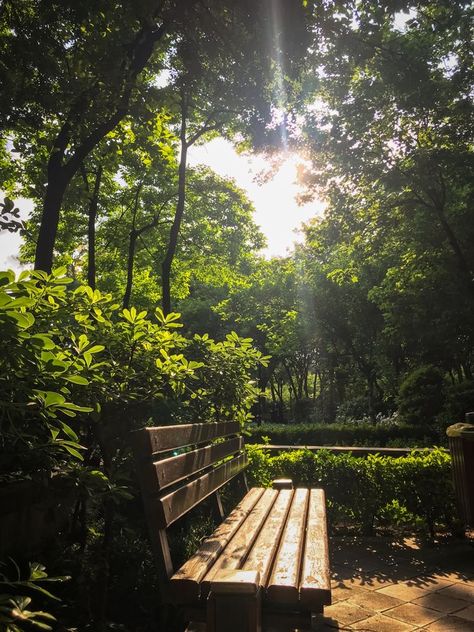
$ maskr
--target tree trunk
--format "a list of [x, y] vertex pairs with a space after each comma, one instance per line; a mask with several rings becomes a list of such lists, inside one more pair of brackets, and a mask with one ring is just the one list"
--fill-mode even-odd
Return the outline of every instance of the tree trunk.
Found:
[[43, 204], [43, 212], [36, 247], [34, 268], [40, 270], [51, 273], [53, 262], [54, 245], [56, 240], [57, 231], [63, 197], [70, 180], [66, 175], [63, 168], [59, 165], [54, 164], [54, 162], [51, 158], [48, 167], [48, 183]]
[[177, 245], [179, 233], [185, 209], [187, 155], [188, 145], [186, 139], [187, 99], [183, 89], [181, 97], [181, 128], [180, 132], [181, 150], [178, 178], [178, 197], [174, 220], [170, 230], [167, 252], [162, 262], [162, 308], [165, 315], [171, 313], [171, 269]]
[[130, 231], [129, 244], [128, 254], [127, 269], [127, 281], [123, 299], [123, 308], [128, 310], [130, 302], [133, 283], [133, 274], [134, 260], [137, 237], [137, 231], [133, 230]]
[[294, 399], [298, 399], [298, 395], [297, 388], [295, 384], [289, 367], [286, 361], [282, 359], [282, 363], [286, 373], [288, 377], [290, 389], [289, 388], [290, 394], [290, 396], [293, 395]]
[[[137, 78], [148, 62], [158, 41], [165, 35], [166, 27], [164, 23], [159, 27], [148, 22], [136, 35], [131, 45], [123, 47], [127, 52], [120, 66], [125, 70], [123, 78], [123, 92], [111, 97], [109, 114], [103, 121], [98, 121], [96, 126], [91, 132], [76, 148], [67, 162], [63, 161], [76, 125], [76, 129], [80, 123], [80, 114], [84, 107], [84, 94], [79, 95], [55, 140], [48, 165], [47, 174], [47, 184], [35, 256], [35, 269], [51, 272], [53, 261], [54, 248], [62, 203], [66, 189], [83, 162], [108, 133], [114, 129], [127, 114], [132, 93]], [[98, 90], [96, 98], [102, 99], [103, 95]], [[95, 105], [93, 100], [88, 104], [91, 108]]]
[[96, 289], [96, 253], [95, 240], [96, 234], [95, 230], [98, 207], [99, 194], [103, 169], [100, 165], [96, 174], [93, 193], [90, 201], [88, 213], [88, 261], [87, 274], [88, 284], [92, 289]]
[[132, 225], [129, 236], [129, 244], [127, 266], [127, 281], [123, 301], [123, 308], [128, 310], [130, 302], [133, 284], [133, 273], [136, 244], [138, 237], [146, 228], [145, 226], [141, 231], [136, 229], [136, 219], [142, 186], [142, 183], [140, 183], [135, 194], [132, 215]]

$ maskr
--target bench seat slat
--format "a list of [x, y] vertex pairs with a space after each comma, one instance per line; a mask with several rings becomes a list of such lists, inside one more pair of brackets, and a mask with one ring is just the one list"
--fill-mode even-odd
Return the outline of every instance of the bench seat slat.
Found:
[[156, 499], [159, 515], [159, 519], [163, 529], [171, 524], [200, 502], [218, 489], [241, 471], [247, 465], [247, 458], [246, 454], [241, 454], [217, 467], [210, 472], [203, 475], [191, 482], [168, 494], [160, 499]]
[[281, 537], [293, 496], [293, 490], [284, 489], [280, 491], [276, 500], [259, 535], [256, 540], [243, 566], [243, 570], [256, 570], [260, 572], [260, 581], [262, 585], [266, 585], [275, 553], [279, 545]]
[[236, 453], [243, 449], [243, 439], [240, 437], [234, 437], [225, 441], [151, 463], [144, 470], [144, 479], [143, 483], [145, 494], [148, 490], [150, 494], [155, 495], [157, 490], [161, 490], [202, 470], [216, 462], [221, 460], [226, 457]]
[[300, 587], [300, 601], [308, 606], [329, 605], [331, 601], [328, 542], [325, 503], [325, 495], [323, 489], [311, 489], [310, 494], [304, 556]]
[[171, 598], [180, 603], [192, 603], [199, 600], [200, 590], [200, 582], [224, 548], [237, 531], [261, 497], [264, 492], [264, 488], [252, 488], [237, 507], [231, 512], [227, 518], [201, 546], [196, 554], [191, 557], [171, 578]]
[[267, 596], [270, 601], [279, 603], [298, 604], [299, 594], [298, 588], [300, 572], [300, 565], [303, 553], [305, 524], [309, 494], [309, 490], [300, 488], [295, 490], [291, 507], [275, 560], [273, 568], [267, 587]]
[[204, 585], [203, 588], [204, 594], [209, 588], [209, 583], [218, 577], [219, 572], [226, 570], [240, 569], [247, 555], [259, 533], [277, 497], [278, 493], [276, 490], [266, 489], [256, 505], [222, 553], [205, 577], [203, 581]]

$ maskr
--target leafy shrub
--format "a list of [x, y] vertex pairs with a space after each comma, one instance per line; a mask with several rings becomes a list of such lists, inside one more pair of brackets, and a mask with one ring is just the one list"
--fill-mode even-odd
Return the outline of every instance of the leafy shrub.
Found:
[[[24, 271], [16, 278], [12, 272], [0, 273], [0, 334], [3, 344], [0, 363], [0, 480], [3, 484], [30, 478], [40, 487], [47, 487], [50, 480], [57, 482], [68, 502], [64, 503], [70, 513], [67, 532], [54, 539], [69, 550], [68, 566], [74, 569], [75, 599], [79, 600], [77, 612], [90, 617], [97, 629], [104, 627], [108, 586], [120, 586], [112, 561], [126, 555], [120, 541], [126, 531], [128, 543], [140, 543], [131, 531], [130, 523], [139, 531], [144, 520], [142, 509], [137, 510], [135, 483], [130, 456], [128, 432], [143, 425], [186, 421], [236, 419], [244, 423], [250, 418], [250, 410], [259, 392], [251, 377], [256, 368], [267, 361], [252, 345], [251, 341], [230, 333], [220, 342], [203, 335], [189, 339], [177, 332], [181, 326], [178, 313], [165, 316], [159, 307], [149, 314], [134, 308], [120, 309], [111, 296], [85, 286], [74, 284], [60, 268], [49, 275], [40, 271]], [[29, 525], [25, 523], [23, 537], [28, 538]], [[16, 605], [27, 609], [26, 600]]]
[[326, 492], [329, 522], [333, 529], [342, 524], [351, 525], [366, 534], [371, 532], [375, 526], [386, 524], [410, 524], [413, 528], [422, 523], [433, 536], [436, 527], [451, 527], [455, 513], [454, 499], [451, 478], [451, 465], [449, 453], [439, 448], [428, 451], [413, 451], [409, 456], [396, 458], [370, 454], [367, 458], [360, 458], [347, 454], [335, 454], [325, 449], [314, 453], [308, 450], [287, 451], [276, 456], [271, 456], [264, 446], [259, 447], [250, 445], [248, 451], [250, 464], [248, 475], [253, 484], [268, 486], [271, 480], [282, 476], [291, 478], [295, 484], [324, 488]]
[[442, 409], [445, 400], [444, 387], [444, 378], [442, 373], [438, 368], [431, 365], [427, 365], [418, 368], [407, 375], [400, 386], [399, 395], [399, 412], [401, 419], [407, 423], [413, 424], [432, 425], [436, 417]]
[[51, 613], [40, 610], [33, 611], [28, 609], [32, 601], [32, 595], [58, 601], [58, 598], [51, 594], [43, 585], [48, 582], [62, 582], [71, 578], [67, 577], [48, 577], [44, 566], [35, 562], [29, 564], [28, 571], [23, 575], [18, 565], [10, 559], [11, 573], [4, 571], [0, 572], [0, 629], [4, 632], [19, 632], [32, 629], [53, 630], [52, 624], [57, 620]]
[[400, 423], [379, 423], [375, 424], [368, 422], [354, 422], [339, 424], [265, 424], [261, 426], [255, 426], [251, 424], [247, 427], [249, 434], [248, 442], [263, 443], [263, 437], [267, 435], [270, 444], [279, 445], [331, 445], [336, 446], [417, 447], [430, 447], [439, 437], [433, 429]]

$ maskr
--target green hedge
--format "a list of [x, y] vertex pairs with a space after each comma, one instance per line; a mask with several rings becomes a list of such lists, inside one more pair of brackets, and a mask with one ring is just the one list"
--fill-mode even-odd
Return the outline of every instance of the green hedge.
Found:
[[348, 454], [334, 454], [324, 449], [314, 454], [308, 450], [288, 451], [272, 457], [264, 448], [251, 445], [247, 447], [250, 462], [248, 476], [253, 485], [269, 486], [274, 478], [289, 477], [295, 484], [322, 488], [326, 491], [329, 524], [332, 530], [342, 526], [356, 528], [364, 534], [371, 534], [375, 527], [408, 526], [412, 529], [426, 528], [432, 537], [437, 529], [453, 528], [456, 516], [451, 475], [451, 463], [449, 454], [440, 448], [429, 451], [413, 451], [410, 456], [397, 458], [371, 455], [366, 458], [358, 458]]
[[349, 424], [265, 424], [261, 426], [251, 425], [246, 428], [250, 434], [246, 443], [265, 443], [264, 437], [269, 437], [269, 444], [282, 445], [302, 445], [354, 446], [399, 447], [431, 447], [434, 443], [439, 444], [442, 437], [434, 430], [424, 427], [405, 424], [373, 424], [360, 422]]

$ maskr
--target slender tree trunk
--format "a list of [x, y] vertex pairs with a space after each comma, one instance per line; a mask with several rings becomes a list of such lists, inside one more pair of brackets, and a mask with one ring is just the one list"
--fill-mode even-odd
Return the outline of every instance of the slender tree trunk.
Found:
[[316, 401], [317, 385], [318, 376], [318, 372], [316, 371], [315, 370], [314, 376], [312, 392], [312, 398], [315, 402]]
[[127, 279], [126, 286], [123, 299], [123, 308], [128, 309], [130, 304], [133, 282], [133, 274], [134, 260], [137, 237], [137, 232], [133, 228], [130, 232], [129, 241], [128, 257], [127, 266]]
[[87, 274], [88, 284], [92, 289], [96, 289], [96, 222], [98, 207], [99, 194], [103, 170], [102, 166], [99, 166], [96, 175], [93, 192], [90, 201], [88, 213], [88, 261]]
[[127, 279], [123, 302], [123, 308], [128, 309], [130, 302], [133, 284], [134, 262], [136, 244], [140, 231], [136, 229], [136, 220], [141, 191], [142, 187], [142, 183], [140, 183], [136, 191], [133, 205], [132, 216], [132, 227], [129, 236], [129, 244], [127, 266]]
[[290, 389], [290, 397], [293, 393], [294, 398], [297, 399], [298, 397], [297, 388], [295, 384], [289, 367], [287, 363], [283, 359], [282, 363], [288, 376]]
[[174, 220], [170, 230], [167, 252], [162, 262], [162, 308], [165, 315], [171, 313], [171, 269], [177, 245], [179, 233], [185, 209], [186, 183], [187, 154], [188, 146], [186, 138], [187, 104], [187, 98], [183, 89], [181, 99], [181, 128], [180, 132], [181, 150], [178, 178], [178, 197]]

